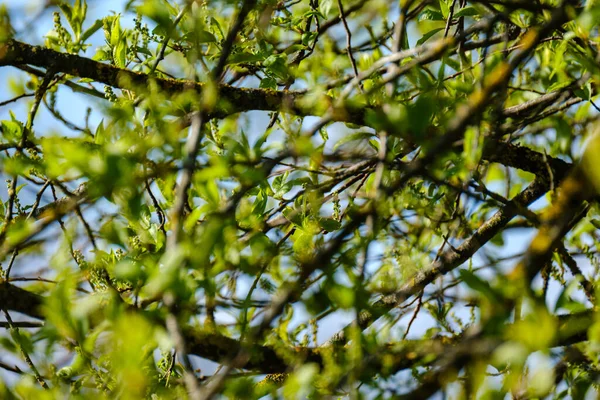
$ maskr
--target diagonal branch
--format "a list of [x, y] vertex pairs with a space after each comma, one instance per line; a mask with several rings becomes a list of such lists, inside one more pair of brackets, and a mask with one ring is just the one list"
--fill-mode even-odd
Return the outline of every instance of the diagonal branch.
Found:
[[582, 168], [578, 166], [561, 184], [558, 193], [558, 197], [556, 201], [545, 214], [545, 217], [537, 233], [521, 261], [514, 268], [509, 277], [519, 285], [525, 283], [528, 288], [533, 279], [548, 262], [553, 252], [561, 242], [566, 234], [570, 231], [577, 222], [586, 215], [588, 209], [584, 207], [585, 202], [592, 199], [593, 192]]
[[[397, 292], [383, 297], [374, 304], [370, 311], [363, 311], [358, 318], [358, 326], [364, 330], [380, 317], [392, 309], [400, 305], [410, 297], [420, 292], [437, 278], [453, 270], [461, 265], [505, 227], [508, 222], [518, 215], [519, 210], [529, 205], [540, 197], [549, 189], [549, 185], [541, 180], [536, 180], [520, 193], [482, 225], [475, 233], [456, 248], [449, 248], [439, 259], [424, 270], [417, 273], [401, 288]], [[330, 343], [345, 343], [347, 339], [347, 333], [351, 326], [350, 324], [330, 339]]]

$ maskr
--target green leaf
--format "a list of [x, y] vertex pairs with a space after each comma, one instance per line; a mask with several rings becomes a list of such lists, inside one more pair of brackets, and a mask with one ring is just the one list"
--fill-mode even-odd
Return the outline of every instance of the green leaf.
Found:
[[288, 327], [292, 319], [294, 313], [294, 309], [289, 304], [286, 305], [282, 316], [279, 321], [278, 327], [277, 328], [277, 332], [280, 338], [285, 343], [290, 344], [290, 339], [288, 333]]
[[409, 126], [413, 133], [417, 137], [422, 137], [431, 123], [431, 119], [436, 111], [435, 105], [432, 98], [427, 95], [420, 95], [414, 104], [410, 105], [407, 114]]
[[434, 35], [438, 32], [442, 31], [445, 29], [443, 28], [437, 28], [430, 31], [424, 35], [417, 41], [416, 45], [419, 46], [423, 44], [428, 40]]
[[100, 48], [92, 58], [93, 60], [98, 61], [102, 61], [113, 60], [112, 54], [111, 53], [109, 49]]
[[289, 207], [286, 207], [282, 212], [282, 213], [288, 221], [289, 221], [297, 227], [302, 228], [303, 225], [303, 221], [301, 215], [300, 217], [300, 213], [293, 209]]
[[289, 171], [287, 171], [282, 174], [276, 176], [273, 181], [272, 186], [273, 190], [276, 191], [280, 189], [283, 185], [287, 179], [289, 175]]
[[494, 304], [500, 303], [502, 298], [491, 286], [488, 282], [480, 278], [472, 272], [468, 270], [463, 269], [459, 270], [461, 278], [470, 288], [486, 297]]
[[218, 21], [213, 17], [211, 17], [210, 20], [211, 31], [216, 34], [217, 32], [220, 36], [220, 38], [221, 40], [225, 38], [225, 35]]
[[479, 145], [479, 139], [478, 130], [472, 127], [465, 130], [465, 135], [463, 147], [465, 162], [468, 168], [472, 168], [476, 165], [479, 160], [481, 149]]
[[[439, 4], [443, 17], [443, 19], [447, 19], [449, 16], [449, 10], [450, 6], [448, 2], [445, 0], [439, 0]], [[454, 3], [451, 4], [454, 5]]]
[[445, 20], [445, 19], [441, 12], [438, 11], [431, 8], [426, 8], [426, 9], [422, 11], [419, 15], [418, 21], [425, 21], [429, 20], [434, 21], [441, 21]]
[[574, 91], [575, 95], [585, 100], [590, 100], [592, 96], [593, 92], [590, 81], [583, 88], [577, 89]]
[[113, 49], [113, 60], [116, 66], [120, 68], [125, 68], [126, 64], [127, 49], [127, 45], [124, 40], [118, 42], [116, 46]]
[[73, 16], [72, 9], [70, 5], [66, 3], [63, 3], [59, 4], [59, 7], [63, 13], [68, 23], [72, 26]]
[[332, 218], [322, 218], [320, 219], [319, 220], [319, 225], [320, 227], [328, 232], [332, 232], [340, 229], [342, 224], [338, 221]]
[[596, 193], [600, 193], [600, 168], [598, 168], [598, 154], [600, 154], [600, 130], [598, 126], [595, 126], [595, 131], [588, 141], [583, 154], [580, 165], [589, 183], [595, 189]]
[[103, 21], [99, 19], [95, 21], [93, 25], [83, 32], [80, 38], [80, 42], [83, 43], [87, 41], [91, 36], [101, 28], [103, 27]]
[[0, 121], [0, 131], [3, 137], [7, 139], [8, 141], [15, 142], [21, 139], [23, 130], [23, 124], [17, 121], [2, 120], [4, 121]]
[[15, 190], [15, 193], [18, 194], [19, 194], [20, 191], [26, 186], [27, 186], [27, 183], [23, 183], [23, 184], [18, 185]]
[[293, 245], [292, 247], [296, 255], [300, 261], [304, 262], [310, 260], [314, 253], [315, 248], [314, 239], [314, 235], [306, 232], [298, 228], [292, 236]]
[[195, 32], [196, 34], [195, 36], [198, 43], [212, 43], [217, 42], [217, 38], [210, 32], [202, 29], [200, 29]]
[[112, 21], [110, 33], [110, 40], [109, 42], [112, 47], [116, 47], [122, 42], [121, 38], [120, 21], [120, 14], [116, 15]]
[[576, 279], [564, 287], [559, 296], [557, 300], [554, 308], [554, 312], [556, 313], [563, 309], [573, 313], [586, 311], [586, 306], [580, 302], [573, 300], [571, 294], [576, 291], [580, 283]]
[[558, 81], [548, 87], [546, 90], [549, 92], [558, 90], [568, 86], [571, 84], [569, 81]]
[[106, 132], [104, 126], [104, 119], [102, 119], [98, 125], [95, 132], [94, 137], [94, 142], [99, 145], [101, 145], [105, 143], [106, 139]]
[[267, 71], [276, 77], [282, 80], [286, 80], [289, 76], [287, 65], [287, 57], [284, 55], [272, 55], [263, 61], [263, 65], [266, 67]]
[[345, 144], [350, 142], [364, 140], [368, 140], [375, 136], [373, 133], [365, 131], [359, 131], [343, 137], [334, 145], [333, 150], [335, 151]]
[[137, 7], [137, 12], [142, 15], [146, 16], [156, 22], [157, 26], [154, 30], [157, 30], [156, 34], [166, 35], [171, 29], [172, 25], [171, 16], [169, 12], [169, 8], [163, 1], [157, 0], [145, 0], [141, 5]]
[[255, 54], [247, 52], [240, 52], [231, 55], [228, 59], [228, 64], [250, 63], [261, 62], [266, 58], [261, 54]]
[[262, 79], [259, 86], [260, 88], [276, 90], [277, 88], [277, 81], [274, 79], [270, 77], [266, 77]]
[[257, 197], [256, 195], [256, 197], [252, 211], [252, 213], [262, 217], [262, 216], [265, 212], [268, 199], [268, 196], [265, 195], [263, 191], [261, 191]]
[[321, 0], [319, 3], [319, 9], [322, 15], [326, 18], [328, 18], [330, 14], [331, 13], [335, 3], [335, 0]]
[[479, 15], [478, 11], [473, 7], [468, 6], [460, 10], [456, 13], [454, 14], [454, 18], [466, 17]]
[[490, 239], [490, 243], [496, 246], [502, 247], [503, 245], [504, 247], [504, 239], [503, 234], [504, 233], [500, 232], [499, 233], [495, 235]]
[[337, 284], [335, 285], [329, 290], [328, 294], [332, 301], [338, 306], [343, 309], [349, 309], [353, 307], [355, 302], [355, 291], [353, 288]]

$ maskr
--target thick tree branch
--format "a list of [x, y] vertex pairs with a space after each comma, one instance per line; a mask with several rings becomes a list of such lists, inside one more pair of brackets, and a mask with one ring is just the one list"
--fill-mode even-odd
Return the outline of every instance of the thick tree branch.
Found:
[[[207, 84], [190, 81], [156, 77], [132, 71], [71, 54], [63, 53], [39, 46], [34, 46], [14, 40], [10, 40], [0, 46], [0, 66], [13, 66], [30, 65], [46, 68], [51, 68], [56, 72], [60, 72], [82, 78], [88, 78], [107, 85], [119, 88], [134, 90], [145, 89], [154, 85], [162, 91], [168, 94], [174, 94], [186, 91], [194, 91], [201, 95], [205, 89]], [[209, 113], [211, 118], [217, 118], [244, 111], [257, 110], [273, 111], [277, 110], [286, 111], [302, 116], [323, 114], [323, 107], [314, 97], [310, 98], [298, 92], [290, 91], [277, 91], [266, 89], [240, 88], [224, 84], [218, 84], [220, 103]], [[334, 110], [335, 120], [362, 123], [367, 108], [363, 106], [348, 106], [344, 109]], [[328, 103], [333, 105], [333, 100], [327, 96], [323, 96], [326, 108]]]
[[[88, 78], [114, 87], [133, 90], [140, 89], [145, 90], [153, 85], [164, 92], [170, 94], [182, 93], [187, 90], [192, 90], [201, 94], [205, 88], [204, 83], [158, 77], [131, 71], [76, 55], [63, 53], [47, 48], [31, 45], [14, 40], [10, 40], [0, 46], [0, 66], [16, 66], [26, 68], [29, 64], [82, 78]], [[219, 118], [236, 113], [253, 110], [274, 111], [284, 111], [301, 116], [322, 116], [329, 110], [331, 120], [350, 122], [366, 125], [365, 117], [373, 109], [363, 104], [355, 104], [348, 102], [334, 107], [335, 101], [331, 97], [323, 95], [319, 98], [298, 91], [277, 91], [266, 89], [242, 88], [222, 84], [218, 85], [220, 100], [217, 106], [209, 114], [209, 118]], [[571, 91], [571, 87], [544, 94], [537, 98], [504, 110], [504, 115], [515, 118], [530, 115], [552, 104]]]
[[4, 282], [0, 284], [0, 308], [6, 310], [15, 311], [36, 318], [43, 319], [43, 315], [41, 312], [40, 308], [43, 303], [43, 297], [11, 284]]
[[551, 182], [556, 187], [566, 176], [572, 168], [572, 164], [557, 158], [546, 155], [524, 146], [516, 145], [506, 142], [491, 139], [485, 143], [482, 158], [489, 162], [495, 162], [510, 167], [533, 173], [540, 179], [547, 183]]
[[[428, 364], [435, 359], [432, 355], [445, 353], [456, 344], [458, 337], [454, 339], [442, 337], [428, 340], [407, 340], [385, 346], [385, 351], [368, 356], [364, 363], [362, 373], [366, 376], [375, 371], [393, 373], [420, 365]], [[269, 346], [255, 344], [248, 347], [249, 360], [245, 368], [266, 373], [281, 373], [292, 369], [299, 363], [313, 362], [319, 365], [324, 365], [327, 349], [319, 348], [291, 347], [277, 350]], [[239, 341], [217, 333], [209, 332], [193, 327], [187, 327], [182, 330], [188, 344], [190, 353], [217, 362], [224, 362], [241, 348]], [[594, 322], [594, 310], [589, 310], [584, 312], [557, 316], [557, 331], [554, 346], [563, 346], [587, 340], [587, 331]], [[36, 318], [43, 319], [40, 308], [44, 301], [44, 297], [5, 282], [0, 287], [0, 302], [4, 309], [19, 312]]]

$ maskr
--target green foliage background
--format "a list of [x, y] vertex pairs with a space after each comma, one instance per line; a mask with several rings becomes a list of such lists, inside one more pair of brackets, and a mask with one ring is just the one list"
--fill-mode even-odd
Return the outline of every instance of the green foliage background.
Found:
[[[91, 16], [92, 0], [48, 1], [17, 27], [13, 6], [0, 4], [0, 67], [7, 72], [1, 89], [0, 170], [8, 185], [0, 203], [0, 370], [0, 398], [178, 398], [426, 398], [442, 394], [454, 398], [584, 398], [597, 393], [600, 332], [596, 310], [599, 178], [597, 126], [599, 7], [591, 2], [544, 0], [399, 0], [293, 0], [200, 1], [128, 0], [116, 12]], [[52, 19], [54, 28], [44, 36], [28, 40], [28, 27]], [[197, 370], [200, 358], [220, 364], [218, 369]], [[91, 105], [85, 115], [75, 115], [73, 101]], [[38, 122], [42, 111], [54, 120], [52, 124]], [[351, 321], [335, 334], [339, 321]]]

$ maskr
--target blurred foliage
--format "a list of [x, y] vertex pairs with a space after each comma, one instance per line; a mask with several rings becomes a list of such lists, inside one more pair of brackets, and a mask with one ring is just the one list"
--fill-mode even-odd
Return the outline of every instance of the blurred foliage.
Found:
[[[0, 335], [0, 398], [44, 399], [65, 398], [169, 399], [246, 398], [426, 398], [442, 394], [451, 398], [592, 398], [600, 381], [600, 323], [596, 311], [599, 233], [600, 139], [597, 133], [600, 6], [591, 1], [343, 0], [229, 0], [201, 1], [129, 0], [107, 15], [96, 15], [100, 1], [47, 1], [40, 13], [22, 15], [10, 5], [0, 4], [0, 67], [8, 66], [0, 95], [0, 171], [7, 183], [0, 204], [0, 308], [4, 311]], [[40, 41], [44, 49], [21, 42], [35, 35], [15, 22], [15, 16], [36, 25], [52, 18], [52, 29]], [[221, 364], [216, 371], [206, 360]]]

